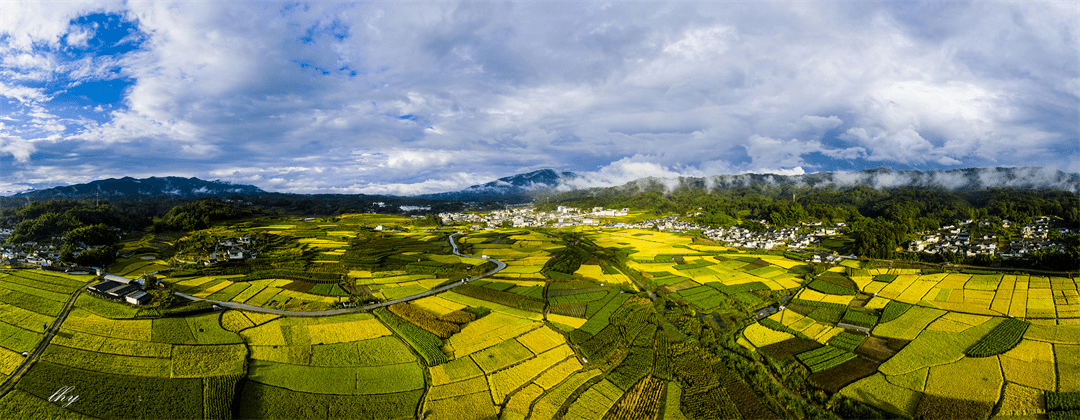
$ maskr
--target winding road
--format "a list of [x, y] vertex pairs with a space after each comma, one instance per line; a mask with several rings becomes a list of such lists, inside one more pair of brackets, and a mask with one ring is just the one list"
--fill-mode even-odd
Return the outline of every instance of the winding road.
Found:
[[323, 316], [370, 310], [399, 303], [418, 299], [438, 294], [472, 281], [492, 275], [508, 267], [504, 262], [493, 259], [487, 259], [461, 254], [453, 238], [456, 233], [450, 235], [448, 239], [452, 247], [453, 254], [461, 257], [488, 261], [496, 263], [496, 268], [482, 274], [450, 284], [432, 289], [418, 294], [389, 301], [352, 308], [337, 309], [316, 311], [288, 311], [268, 308], [242, 303], [210, 300], [175, 292], [175, 295], [194, 301], [208, 301], [222, 307], [241, 310], [291, 316]]

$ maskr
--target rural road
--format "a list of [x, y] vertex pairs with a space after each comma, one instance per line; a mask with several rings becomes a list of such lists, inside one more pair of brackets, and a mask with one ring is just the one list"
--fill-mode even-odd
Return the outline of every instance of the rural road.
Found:
[[[235, 302], [229, 302], [210, 300], [196, 297], [177, 292], [173, 294], [190, 300], [211, 302], [221, 307], [256, 312], [293, 316], [323, 316], [370, 310], [377, 308], [422, 298], [441, 293], [463, 284], [482, 278], [490, 276], [508, 267], [504, 262], [488, 258], [486, 261], [494, 262], [497, 267], [485, 273], [476, 276], [423, 292], [419, 294], [379, 303], [359, 307], [316, 311], [289, 311], [266, 308], [253, 305]], [[452, 246], [452, 253], [460, 257], [484, 260], [483, 258], [461, 254], [453, 238], [456, 233], [449, 236], [449, 241]]]

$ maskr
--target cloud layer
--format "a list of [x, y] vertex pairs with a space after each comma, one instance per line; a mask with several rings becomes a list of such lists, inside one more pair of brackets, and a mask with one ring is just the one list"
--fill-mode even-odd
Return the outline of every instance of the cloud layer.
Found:
[[1080, 173], [1080, 7], [1072, 2], [978, 3], [839, 2], [727, 3], [374, 2], [370, 3], [176, 2], [34, 2], [8, 2], [0, 21], [0, 194], [109, 177], [179, 175], [253, 184], [270, 191], [416, 194], [459, 189], [511, 174], [546, 168], [579, 172], [588, 185], [608, 185], [646, 176], [699, 176], [748, 172], [795, 173], [887, 167], [899, 170], [994, 166], [1042, 166]]

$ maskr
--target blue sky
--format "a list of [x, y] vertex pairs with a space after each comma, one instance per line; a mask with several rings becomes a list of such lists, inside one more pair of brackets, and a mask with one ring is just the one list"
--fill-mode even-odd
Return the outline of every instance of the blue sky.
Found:
[[1080, 7], [1074, 2], [592, 2], [195, 2], [7, 1], [0, 16], [0, 194], [114, 177], [183, 176], [225, 180], [282, 192], [415, 194], [451, 190], [545, 167], [582, 173], [581, 185], [616, 185], [645, 176], [698, 176], [752, 172], [789, 174], [884, 167], [898, 170], [1004, 166], [1039, 166], [1080, 173]]

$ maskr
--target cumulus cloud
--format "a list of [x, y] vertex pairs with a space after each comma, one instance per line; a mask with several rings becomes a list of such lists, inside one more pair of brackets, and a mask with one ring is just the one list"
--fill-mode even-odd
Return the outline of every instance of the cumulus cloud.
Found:
[[[170, 171], [297, 192], [429, 192], [458, 189], [511, 174], [547, 167], [584, 173], [582, 185], [615, 185], [641, 177], [756, 172], [793, 174], [858, 167], [941, 169], [969, 166], [1045, 166], [1075, 171], [1080, 160], [1080, 55], [1080, 6], [1068, 3], [953, 3], [943, 6], [890, 3], [467, 3], [83, 2], [14, 2], [0, 16], [0, 100], [10, 104], [1, 114], [6, 124], [4, 153], [26, 157], [0, 162], [4, 176], [21, 185], [78, 182], [87, 174], [159, 174], [165, 161]], [[46, 181], [40, 176], [43, 166], [57, 171]]]

